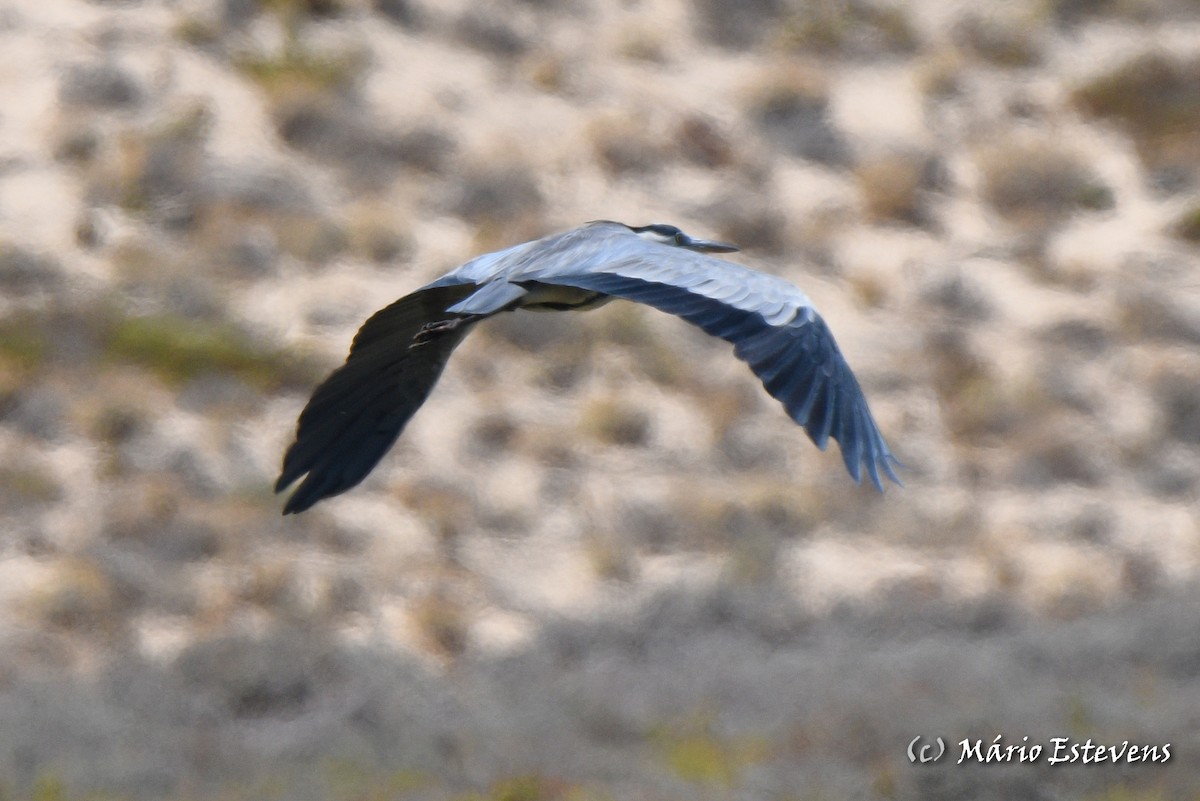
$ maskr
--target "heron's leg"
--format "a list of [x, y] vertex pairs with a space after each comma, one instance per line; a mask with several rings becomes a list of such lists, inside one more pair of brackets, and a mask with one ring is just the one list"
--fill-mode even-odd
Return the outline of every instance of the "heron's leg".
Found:
[[491, 315], [479, 314], [467, 314], [443, 320], [430, 322], [423, 325], [414, 337], [409, 347], [411, 349], [424, 345], [443, 335], [447, 334], [466, 324], [474, 323]]

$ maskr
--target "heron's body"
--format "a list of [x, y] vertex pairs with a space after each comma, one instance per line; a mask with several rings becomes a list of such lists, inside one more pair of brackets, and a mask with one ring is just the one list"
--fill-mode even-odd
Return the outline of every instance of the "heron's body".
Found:
[[875, 423], [860, 388], [827, 327], [804, 293], [783, 279], [704, 254], [737, 250], [730, 245], [691, 239], [670, 225], [636, 227], [604, 220], [476, 258], [373, 315], [357, 333], [346, 362], [317, 389], [301, 415], [295, 443], [287, 451], [276, 492], [308, 474], [284, 507], [284, 513], [304, 511], [316, 502], [354, 487], [373, 469], [432, 390], [451, 352], [476, 323], [500, 312], [523, 308], [542, 312], [593, 308], [616, 298], [638, 301], [676, 315], [735, 345], [735, 354], [748, 364], [822, 450], [831, 436], [839, 441], [848, 471], [859, 482], [863, 464], [877, 488], [882, 489], [881, 470], [895, 482], [894, 459]]

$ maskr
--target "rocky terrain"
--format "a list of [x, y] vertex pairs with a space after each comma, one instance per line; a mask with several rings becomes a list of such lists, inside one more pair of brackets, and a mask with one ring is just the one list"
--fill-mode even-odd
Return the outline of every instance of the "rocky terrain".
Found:
[[[1200, 5], [1193, 0], [884, 1], [685, 0], [0, 0], [0, 799], [939, 799], [1181, 800], [1200, 796]], [[370, 313], [473, 255], [601, 218], [676, 224], [695, 235], [739, 242], [737, 260], [795, 281], [831, 324], [904, 468], [904, 486], [881, 494], [848, 480], [835, 447], [820, 453], [723, 344], [666, 315], [621, 302], [579, 315], [507, 315], [476, 330], [391, 454], [359, 489], [288, 519], [270, 490], [303, 403]], [[1171, 745], [1167, 763], [955, 765], [961, 740], [991, 742]], [[952, 745], [941, 763], [912, 766], [906, 751], [915, 736]]]

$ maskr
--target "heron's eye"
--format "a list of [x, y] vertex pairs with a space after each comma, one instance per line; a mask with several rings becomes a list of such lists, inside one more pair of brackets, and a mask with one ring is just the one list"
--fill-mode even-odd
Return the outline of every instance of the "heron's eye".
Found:
[[685, 234], [681, 231], [677, 231], [674, 235], [673, 239], [675, 244], [681, 246], [685, 244], [686, 239]]

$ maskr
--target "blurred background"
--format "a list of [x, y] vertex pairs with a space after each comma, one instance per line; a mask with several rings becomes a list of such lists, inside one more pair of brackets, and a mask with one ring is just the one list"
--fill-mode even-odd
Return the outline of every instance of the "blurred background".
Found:
[[[0, 799], [506, 799], [1085, 799], [1123, 801], [1200, 798], [1200, 8], [1196, 0], [1036, 0], [897, 3], [869, 0], [0, 0]], [[849, 481], [836, 450], [818, 452], [727, 347], [674, 318], [625, 303], [577, 315], [508, 315], [476, 330], [391, 454], [359, 489], [287, 520], [270, 488], [304, 402], [369, 314], [471, 256], [600, 218], [677, 224], [694, 235], [739, 242], [738, 260], [797, 282], [828, 319], [905, 471], [885, 496]], [[1168, 764], [911, 766], [905, 751], [913, 737], [994, 740], [1048, 744], [1051, 737], [1172, 745]]]

